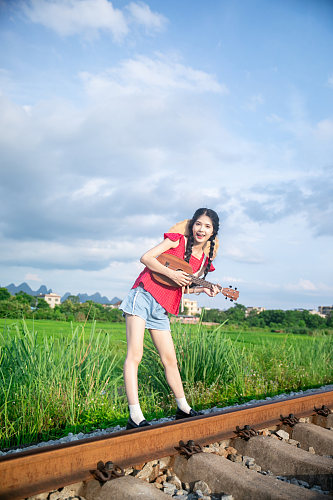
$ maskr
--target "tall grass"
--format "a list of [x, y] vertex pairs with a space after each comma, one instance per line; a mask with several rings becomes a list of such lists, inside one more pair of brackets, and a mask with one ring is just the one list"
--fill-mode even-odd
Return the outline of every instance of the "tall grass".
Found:
[[[272, 396], [282, 392], [319, 386], [333, 381], [333, 336], [327, 336], [308, 338], [306, 342], [296, 341], [293, 337], [286, 335], [283, 343], [264, 339], [255, 344], [250, 344], [238, 338], [231, 339], [223, 329], [223, 324], [213, 330], [207, 331], [199, 322], [198, 326], [192, 327], [176, 324], [173, 335], [180, 372], [190, 402], [198, 408], [208, 405], [221, 405], [233, 402], [241, 402], [256, 397]], [[166, 406], [171, 408], [174, 404], [170, 389], [166, 383], [163, 366], [150, 340], [147, 340], [143, 361], [143, 376], [148, 377], [151, 385], [161, 394]]]
[[[15, 331], [5, 331], [0, 341], [1, 346], [0, 363], [0, 434], [3, 447], [52, 436], [58, 428], [73, 427], [79, 423], [85, 413], [90, 413], [105, 401], [115, 408], [121, 401], [117, 388], [121, 374], [119, 367], [119, 359], [110, 345], [109, 337], [96, 333], [93, 324], [88, 340], [85, 342], [83, 328], [74, 328], [70, 337], [59, 339], [44, 337], [42, 342], [37, 341], [37, 332], [33, 330], [29, 331], [24, 321], [22, 327], [16, 326]], [[115, 417], [119, 411], [115, 409], [109, 416]]]
[[[66, 435], [69, 431], [78, 432], [127, 422], [128, 410], [122, 375], [123, 344], [115, 343], [110, 334], [103, 331], [96, 331], [96, 324], [72, 327], [70, 335], [58, 336], [46, 335], [42, 337], [33, 326], [29, 329], [24, 321], [3, 330], [0, 341], [0, 448]], [[228, 404], [287, 391], [319, 386], [333, 381], [333, 336], [299, 338], [287, 334], [283, 341], [268, 337], [252, 344], [234, 335], [230, 336], [223, 325], [212, 330], [201, 325], [195, 326], [175, 324], [172, 330], [179, 366], [187, 397], [191, 405], [197, 408]], [[163, 414], [172, 414], [176, 404], [165, 379], [164, 370], [154, 346], [148, 336], [146, 343], [143, 360], [139, 368], [140, 403], [146, 417], [150, 419]]]

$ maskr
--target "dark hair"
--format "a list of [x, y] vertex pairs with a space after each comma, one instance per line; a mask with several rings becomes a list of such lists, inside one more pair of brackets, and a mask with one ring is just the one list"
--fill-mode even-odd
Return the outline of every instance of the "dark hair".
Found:
[[204, 279], [207, 274], [211, 264], [215, 245], [215, 238], [218, 232], [219, 228], [219, 218], [217, 214], [214, 210], [206, 208], [199, 208], [194, 214], [192, 218], [189, 223], [189, 232], [184, 259], [187, 262], [189, 262], [192, 253], [192, 249], [194, 241], [193, 232], [193, 226], [196, 221], [200, 216], [204, 215], [208, 216], [211, 220], [213, 225], [213, 235], [209, 238], [210, 244], [210, 249], [208, 259], [208, 261], [204, 275]]

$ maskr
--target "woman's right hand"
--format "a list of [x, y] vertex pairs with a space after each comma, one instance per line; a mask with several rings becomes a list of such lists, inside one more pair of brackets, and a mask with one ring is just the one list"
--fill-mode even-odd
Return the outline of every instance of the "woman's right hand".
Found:
[[169, 274], [170, 279], [175, 282], [178, 286], [182, 286], [181, 287], [190, 285], [191, 281], [191, 277], [189, 277], [187, 273], [180, 270], [175, 271], [171, 270], [170, 271], [170, 276]]

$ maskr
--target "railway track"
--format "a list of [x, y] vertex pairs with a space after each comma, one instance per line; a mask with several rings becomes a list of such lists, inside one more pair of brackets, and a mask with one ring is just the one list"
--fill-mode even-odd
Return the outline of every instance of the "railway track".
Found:
[[[180, 500], [200, 498], [229, 498], [225, 494], [236, 500], [249, 499], [282, 499], [333, 498], [333, 414], [326, 416], [314, 415], [314, 408], [328, 407], [333, 409], [333, 391], [326, 390], [273, 402], [267, 401], [243, 409], [223, 410], [217, 413], [156, 425], [138, 430], [123, 431], [112, 434], [51, 447], [38, 448], [4, 456], [0, 460], [0, 499], [22, 499], [77, 483], [75, 493], [66, 495], [66, 488], [62, 493], [50, 495], [49, 499], [64, 498], [109, 499], [117, 500], [137, 498], [166, 499], [176, 495]], [[126, 476], [100, 484], [111, 474], [110, 467], [102, 468], [110, 460], [115, 466], [116, 477], [122, 469], [126, 469]], [[303, 423], [282, 423], [280, 416], [289, 416], [302, 417]], [[93, 471], [100, 469], [99, 482], [93, 479]], [[184, 484], [197, 491], [189, 494], [183, 488]], [[237, 438], [235, 432], [237, 427], [242, 431]], [[206, 453], [195, 453], [201, 446]], [[252, 435], [260, 429], [262, 435]], [[243, 429], [249, 425], [254, 431]], [[191, 446], [190, 440], [194, 440], [195, 446]], [[180, 440], [186, 446], [180, 447]]]

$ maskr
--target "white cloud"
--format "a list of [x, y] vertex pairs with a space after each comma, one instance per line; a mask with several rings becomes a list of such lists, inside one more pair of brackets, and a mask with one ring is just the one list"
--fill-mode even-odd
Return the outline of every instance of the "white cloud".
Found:
[[[78, 239], [70, 241], [56, 242], [43, 240], [35, 241], [25, 241], [18, 244], [13, 240], [7, 239], [0, 242], [1, 256], [2, 263], [13, 266], [24, 262], [24, 267], [28, 267], [38, 269], [68, 269], [101, 270], [109, 266], [111, 261], [118, 261], [127, 262], [138, 258], [149, 248], [158, 243], [157, 239], [142, 237], [134, 239], [111, 239], [103, 241], [99, 241], [88, 239]], [[37, 274], [29, 274], [29, 278], [27, 273], [27, 279], [36, 280]], [[15, 256], [12, 251], [13, 245], [16, 245]], [[112, 235], [112, 224], [108, 230]]]
[[109, 196], [114, 191], [111, 189], [104, 190], [104, 189], [108, 183], [106, 179], [92, 178], [84, 183], [82, 187], [78, 189], [73, 191], [72, 195], [71, 195], [74, 200], [79, 200], [82, 198], [90, 197], [98, 195], [99, 196]]
[[333, 287], [328, 285], [325, 283], [321, 282], [315, 283], [308, 279], [302, 278], [301, 277], [297, 283], [292, 283], [286, 284], [285, 288], [292, 291], [316, 292], [331, 292], [333, 291]]
[[100, 31], [110, 32], [115, 40], [119, 42], [129, 34], [129, 23], [136, 24], [145, 28], [148, 33], [153, 32], [157, 32], [163, 30], [167, 23], [166, 17], [156, 12], [152, 12], [149, 6], [143, 2], [132, 2], [122, 10], [114, 7], [111, 1], [107, 0], [27, 0], [29, 1], [21, 6], [26, 16], [31, 22], [40, 24], [54, 31], [61, 36], [71, 36], [81, 34], [91, 37], [97, 36]]
[[112, 3], [107, 0], [30, 0], [27, 4], [23, 5], [23, 9], [28, 19], [34, 23], [38, 23], [53, 30], [58, 34], [62, 36], [68, 36], [78, 34], [84, 32], [92, 32], [100, 30], [109, 30], [117, 41], [128, 33], [128, 27], [124, 15], [120, 10], [113, 7]]
[[139, 56], [134, 59], [129, 59], [121, 62], [119, 66], [111, 69], [101, 74], [91, 74], [87, 72], [82, 72], [81, 77], [85, 84], [87, 92], [92, 96], [97, 97], [103, 97], [107, 96], [110, 98], [120, 95], [131, 95], [139, 92], [150, 93], [152, 89], [171, 92], [179, 90], [198, 92], [210, 92], [226, 94], [228, 91], [226, 86], [218, 82], [214, 75], [184, 65], [174, 59], [159, 55], [154, 58], [150, 58], [145, 56]]
[[225, 246], [224, 251], [224, 256], [234, 261], [252, 264], [263, 264], [263, 257], [260, 252], [247, 242], [243, 242], [243, 244], [238, 246], [234, 244], [229, 244]]
[[143, 25], [149, 30], [159, 31], [163, 30], [167, 22], [166, 17], [158, 13], [152, 12], [149, 6], [142, 2], [131, 2], [127, 7], [127, 8], [134, 20], [139, 24]]

